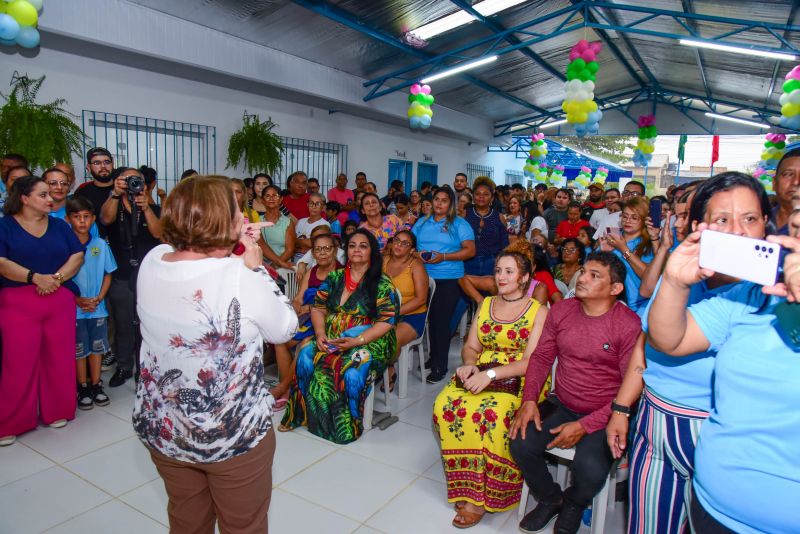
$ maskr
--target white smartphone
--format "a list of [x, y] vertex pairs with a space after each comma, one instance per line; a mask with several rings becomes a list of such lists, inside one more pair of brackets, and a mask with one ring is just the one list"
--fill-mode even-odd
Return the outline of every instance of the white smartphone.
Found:
[[704, 230], [701, 235], [699, 263], [700, 267], [705, 268], [743, 280], [749, 281], [766, 286], [774, 285], [777, 280], [781, 249], [780, 245], [763, 240], [708, 230]]

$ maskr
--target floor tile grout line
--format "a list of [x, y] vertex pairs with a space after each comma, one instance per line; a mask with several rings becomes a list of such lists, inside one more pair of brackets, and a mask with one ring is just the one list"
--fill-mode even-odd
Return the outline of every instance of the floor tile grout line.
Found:
[[319, 503], [311, 500], [288, 489], [279, 486], [273, 488], [273, 490], [278, 489], [290, 495], [298, 498], [313, 505], [335, 514], [339, 516], [355, 522], [361, 526], [367, 526], [360, 520], [350, 516], [346, 515], [340, 511], [333, 510], [325, 505]]
[[17, 440], [14, 445], [19, 445], [25, 447], [34, 453], [40, 456], [53, 464], [47, 466], [42, 469], [29, 473], [18, 478], [4, 483], [0, 485], [0, 489], [6, 486], [14, 483], [39, 473], [53, 467], [58, 464], [50, 458], [33, 448]]
[[310, 464], [302, 468], [297, 472], [292, 475], [278, 484], [273, 486], [273, 489], [281, 489], [286, 490], [282, 486], [286, 483], [295, 478], [302, 473], [334, 454], [342, 449], [336, 448]]
[[378, 514], [395, 499], [403, 493], [409, 489], [421, 478], [423, 478], [422, 475], [418, 475], [416, 478], [411, 481], [405, 486], [392, 496], [388, 501], [378, 508], [378, 510], [368, 517], [364, 522], [366, 527], [373, 528], [367, 523]]

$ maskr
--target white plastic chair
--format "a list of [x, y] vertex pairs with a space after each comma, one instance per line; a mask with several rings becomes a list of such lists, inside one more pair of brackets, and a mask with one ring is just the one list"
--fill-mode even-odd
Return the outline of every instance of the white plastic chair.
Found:
[[553, 278], [556, 286], [561, 293], [564, 298], [566, 298], [567, 294], [569, 293], [569, 289], [567, 285], [561, 281], [557, 279]]
[[285, 294], [290, 301], [294, 299], [297, 294], [298, 286], [296, 277], [296, 273], [294, 269], [280, 268], [276, 270], [286, 282]]
[[[363, 418], [362, 424], [365, 431], [372, 429], [372, 422], [374, 407], [375, 392], [377, 384], [375, 380], [376, 376], [373, 371], [373, 381], [370, 392], [365, 400]], [[383, 374], [383, 378], [385, 386], [385, 403], [387, 412], [391, 412], [390, 403], [389, 379], [388, 366]]]
[[[425, 362], [423, 340], [427, 343], [428, 333], [428, 318], [426, 314], [426, 319], [422, 335], [401, 348], [400, 354], [398, 360], [398, 397], [403, 398], [407, 397], [408, 379], [411, 365], [413, 361], [411, 351], [416, 351], [419, 357], [419, 364], [421, 381], [424, 385], [426, 377]], [[434, 279], [429, 277], [428, 311], [436, 288], [436, 284]]]

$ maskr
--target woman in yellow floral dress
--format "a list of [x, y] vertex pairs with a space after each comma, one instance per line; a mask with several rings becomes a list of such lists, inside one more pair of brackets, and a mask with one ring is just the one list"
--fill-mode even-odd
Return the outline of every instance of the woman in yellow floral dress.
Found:
[[547, 312], [536, 300], [526, 296], [531, 274], [531, 261], [520, 253], [501, 253], [495, 264], [495, 279], [499, 295], [484, 300], [474, 321], [462, 352], [463, 365], [458, 368], [454, 377], [438, 396], [434, 404], [433, 421], [441, 439], [442, 459], [447, 481], [448, 501], [454, 503], [457, 512], [452, 525], [461, 528], [468, 528], [478, 523], [485, 512], [505, 511], [518, 505], [523, 481], [521, 474], [509, 452], [508, 431], [521, 399], [522, 383], [529, 359], [539, 339]]

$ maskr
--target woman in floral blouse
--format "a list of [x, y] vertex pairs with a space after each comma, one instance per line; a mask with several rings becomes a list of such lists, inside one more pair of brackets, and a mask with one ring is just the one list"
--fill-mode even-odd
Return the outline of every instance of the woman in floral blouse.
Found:
[[[229, 180], [220, 177], [196, 176], [179, 182], [167, 199], [162, 216], [164, 244], [153, 249], [143, 260], [139, 273], [138, 304], [142, 335], [140, 378], [138, 382], [133, 417], [134, 430], [147, 447], [164, 482], [169, 500], [168, 510], [171, 532], [213, 532], [216, 521], [220, 532], [266, 532], [271, 489], [271, 467], [276, 444], [271, 420], [274, 401], [265, 383], [262, 356], [263, 343], [282, 343], [291, 339], [297, 327], [297, 317], [291, 305], [261, 265], [261, 252], [255, 240], [263, 223], [245, 226]], [[240, 256], [231, 256], [237, 241], [244, 247]]]
[[508, 429], [520, 403], [522, 381], [530, 355], [536, 347], [547, 312], [539, 302], [526, 296], [531, 277], [531, 262], [519, 253], [503, 252], [495, 263], [495, 278], [498, 288], [498, 296], [485, 298], [473, 323], [462, 353], [463, 365], [458, 368], [451, 382], [438, 396], [434, 404], [433, 421], [441, 439], [442, 459], [447, 481], [448, 501], [455, 503], [456, 514], [452, 524], [460, 529], [476, 525], [486, 512], [501, 512], [515, 507], [519, 503], [523, 478], [509, 451]]

